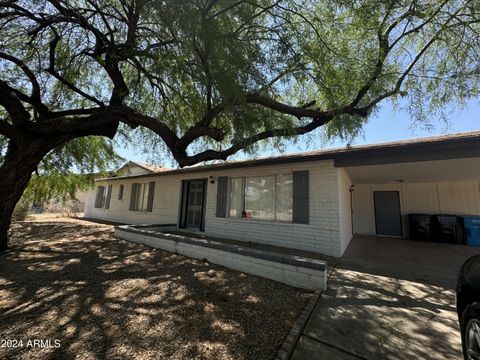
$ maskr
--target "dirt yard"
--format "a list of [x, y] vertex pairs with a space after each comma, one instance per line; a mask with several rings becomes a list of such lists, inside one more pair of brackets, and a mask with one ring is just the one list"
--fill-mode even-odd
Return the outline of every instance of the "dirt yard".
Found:
[[[113, 226], [69, 219], [45, 219], [41, 221], [17, 223], [12, 226], [10, 251], [0, 256], [0, 340], [17, 340], [19, 347], [12, 348], [13, 343], [0, 342], [0, 358], [31, 359], [68, 358], [85, 359], [272, 359], [281, 345], [298, 315], [310, 297], [309, 293], [275, 282], [244, 274], [200, 261], [113, 238]], [[212, 277], [206, 274], [212, 268], [215, 272]], [[34, 339], [43, 340], [43, 344], [33, 343]]]

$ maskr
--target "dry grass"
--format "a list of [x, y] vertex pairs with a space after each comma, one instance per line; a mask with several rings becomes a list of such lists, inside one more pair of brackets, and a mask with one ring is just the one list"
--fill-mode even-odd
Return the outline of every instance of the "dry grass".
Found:
[[[11, 238], [12, 250], [0, 256], [0, 339], [22, 339], [25, 347], [14, 349], [0, 348], [0, 358], [31, 359], [61, 358], [100, 359], [272, 359], [311, 294], [282, 284], [237, 272], [182, 256], [115, 239], [112, 227], [70, 219], [46, 219], [39, 221], [13, 224]], [[61, 346], [57, 348], [26, 348], [27, 339], [60, 339]], [[217, 274], [210, 278], [206, 273], [213, 268]]]

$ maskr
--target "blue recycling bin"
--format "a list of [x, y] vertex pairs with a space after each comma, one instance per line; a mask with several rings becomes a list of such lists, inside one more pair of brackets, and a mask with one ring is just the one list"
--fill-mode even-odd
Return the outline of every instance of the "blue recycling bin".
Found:
[[464, 220], [464, 239], [466, 244], [470, 246], [480, 246], [480, 216], [463, 216]]

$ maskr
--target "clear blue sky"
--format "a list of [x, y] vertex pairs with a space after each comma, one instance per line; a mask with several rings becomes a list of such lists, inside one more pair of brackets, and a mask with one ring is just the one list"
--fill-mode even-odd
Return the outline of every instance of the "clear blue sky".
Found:
[[[441, 120], [432, 121], [433, 128], [426, 129], [425, 126], [415, 126], [414, 122], [406, 112], [394, 111], [389, 103], [385, 103], [375, 117], [371, 118], [364, 128], [364, 132], [362, 136], [358, 137], [351, 145], [369, 144], [391, 141], [407, 139], [449, 134], [468, 131], [480, 130], [480, 103], [478, 99], [476, 100], [471, 100], [463, 110], [452, 112], [449, 116], [447, 124]], [[306, 142], [301, 139], [297, 144], [287, 146], [285, 150], [282, 154], [323, 148], [342, 147], [348, 145], [338, 139], [328, 144], [322, 143], [320, 139], [308, 145]], [[121, 156], [128, 160], [146, 161], [145, 156], [135, 150], [128, 148], [116, 148]], [[259, 156], [267, 156], [279, 154], [278, 150], [259, 154]], [[244, 158], [245, 154], [238, 154], [235, 158]]]

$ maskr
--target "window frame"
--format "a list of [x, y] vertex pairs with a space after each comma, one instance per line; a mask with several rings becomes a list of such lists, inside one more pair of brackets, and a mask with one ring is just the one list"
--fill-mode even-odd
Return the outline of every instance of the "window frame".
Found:
[[123, 201], [124, 199], [124, 184], [120, 184], [119, 187], [118, 199], [119, 201]]
[[243, 201], [243, 212], [246, 212], [246, 200], [247, 202], [246, 195], [247, 197], [246, 191], [247, 187], [248, 179], [254, 179], [271, 178], [272, 186], [272, 199], [273, 205], [272, 210], [273, 214], [273, 218], [264, 218], [246, 217], [244, 218], [265, 221], [277, 221], [276, 218], [276, 176], [274, 173], [274, 175], [252, 176], [248, 176], [244, 177], [243, 188], [243, 194], [244, 192]]
[[[246, 210], [244, 209], [245, 197], [245, 177], [229, 177], [227, 188], [227, 204], [228, 202], [227, 210], [227, 214], [229, 218], [241, 218], [239, 219], [245, 218], [242, 213]], [[241, 191], [240, 207], [240, 216], [231, 216], [231, 206], [232, 200], [231, 198], [233, 186], [231, 181], [235, 179], [240, 179], [241, 181], [241, 189], [243, 189], [243, 191]]]
[[143, 183], [133, 183], [136, 184], [136, 190], [135, 203], [133, 209], [129, 211], [131, 211], [148, 213], [151, 212], [148, 207], [150, 188], [150, 183], [152, 182], [145, 182], [147, 183], [141, 182]]
[[106, 186], [102, 185], [98, 185], [97, 188], [96, 199], [94, 208], [99, 209], [105, 209], [108, 185]]
[[[285, 223], [293, 223], [293, 193], [293, 172], [289, 172], [291, 173], [283, 173], [275, 174], [274, 191], [275, 216], [275, 221]], [[291, 213], [290, 220], [281, 220], [277, 219], [277, 212], [278, 206], [277, 202], [278, 188], [277, 190], [278, 178], [280, 176], [288, 176], [286, 175], [290, 176], [291, 182], [291, 205], [290, 203], [291, 209]]]
[[[146, 183], [138, 183], [137, 186], [136, 202], [135, 203], [134, 211], [142, 212], [146, 212], [145, 193], [146, 187]], [[148, 198], [148, 193], [147, 196]]]
[[[286, 173], [271, 174], [259, 175], [241, 176], [237, 176], [229, 177], [227, 188], [228, 193], [227, 200], [227, 217], [234, 219], [244, 219], [265, 222], [276, 222], [289, 224], [293, 223], [293, 172], [284, 172]], [[245, 212], [245, 206], [246, 186], [248, 178], [261, 178], [263, 177], [273, 177], [273, 219], [264, 219], [252, 217], [248, 217], [244, 216]], [[291, 177], [292, 181], [291, 206], [292, 215], [290, 220], [283, 220], [277, 218], [277, 188], [278, 176], [287, 176], [287, 175]], [[231, 205], [232, 201], [231, 197], [232, 191], [232, 179], [241, 179], [242, 181], [241, 204], [240, 209], [241, 207], [241, 216], [231, 216]]]

